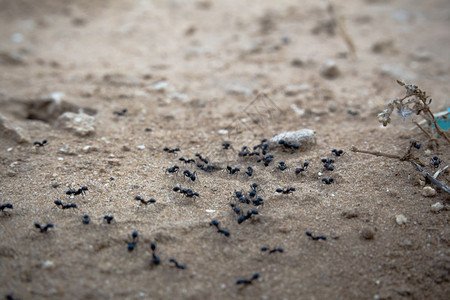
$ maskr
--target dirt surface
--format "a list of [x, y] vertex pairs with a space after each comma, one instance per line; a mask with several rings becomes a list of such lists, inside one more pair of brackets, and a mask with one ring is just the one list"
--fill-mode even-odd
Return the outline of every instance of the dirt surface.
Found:
[[[441, 138], [438, 149], [429, 149], [429, 140], [410, 121], [394, 115], [392, 124], [382, 128], [376, 117], [390, 99], [405, 94], [395, 79], [413, 82], [433, 96], [432, 111], [444, 111], [450, 104], [450, 35], [450, 6], [447, 1], [382, 0], [336, 1], [331, 12], [325, 1], [157, 1], [100, 1], [4, 0], [0, 2], [0, 115], [15, 128], [0, 137], [0, 204], [11, 203], [14, 208], [0, 212], [0, 295], [11, 294], [17, 299], [445, 299], [450, 293], [450, 280], [448, 195], [439, 190], [433, 197], [422, 196], [425, 180], [408, 162], [351, 152], [349, 147], [403, 154], [414, 136], [423, 146], [414, 152], [432, 173], [436, 170], [428, 165], [433, 155], [439, 155], [442, 167], [450, 161], [449, 145]], [[317, 144], [303, 151], [270, 149], [275, 158], [267, 168], [253, 157], [237, 156], [243, 145], [251, 147], [275, 134], [304, 128], [315, 129]], [[56, 119], [63, 112], [81, 110], [95, 118], [95, 131], [83, 137], [64, 129]], [[257, 207], [239, 203], [234, 191], [249, 192], [254, 181], [265, 204]], [[195, 158], [197, 151], [217, 168], [206, 173], [193, 164], [184, 165], [178, 157]], [[258, 209], [258, 214], [240, 224], [229, 203], [236, 203], [244, 211]], [[175, 185], [200, 193], [192, 199], [172, 190]], [[334, 171], [323, 171], [322, 157], [334, 157]], [[133, 252], [126, 249], [134, 230], [140, 234]], [[149, 242], [155, 242], [160, 265], [153, 264]], [[87, 185], [86, 195], [65, 195], [69, 188], [76, 189]], [[236, 279], [250, 279], [255, 272], [261, 275], [249, 285], [236, 285]], [[231, 232], [229, 238], [210, 225], [212, 218], [220, 221], [219, 227]], [[53, 202], [76, 203], [77, 209], [60, 209]], [[293, 186], [296, 190], [289, 195], [278, 194], [274, 190]], [[196, 181], [183, 177], [182, 170], [196, 171]], [[55, 225], [42, 234], [33, 223]], [[155, 198], [157, 203], [141, 204], [134, 197]], [[338, 68], [324, 73], [324, 65], [332, 59]], [[261, 252], [261, 247], [282, 248], [284, 253]], [[293, 172], [308, 160], [309, 168], [298, 176]], [[241, 173], [229, 175], [225, 166], [240, 167]], [[173, 257], [187, 268], [178, 270], [168, 259]], [[177, 175], [165, 171], [176, 163], [181, 167]], [[326, 240], [312, 240], [305, 232], [326, 236]], [[445, 206], [437, 214], [430, 209], [437, 201]], [[182, 150], [173, 154], [162, 151], [165, 146]], [[320, 179], [332, 176], [335, 181], [327, 186]], [[343, 149], [346, 154], [336, 157], [330, 150]], [[231, 142], [232, 150], [222, 150], [222, 142]], [[44, 147], [33, 146], [34, 141], [48, 140]], [[84, 214], [90, 215], [90, 225], [81, 223]], [[248, 165], [254, 167], [252, 178], [245, 174]], [[115, 216], [110, 225], [103, 218], [104, 214]], [[284, 161], [288, 169], [281, 172], [277, 162]], [[448, 185], [448, 172], [438, 178]], [[113, 113], [127, 108], [123, 117]]]

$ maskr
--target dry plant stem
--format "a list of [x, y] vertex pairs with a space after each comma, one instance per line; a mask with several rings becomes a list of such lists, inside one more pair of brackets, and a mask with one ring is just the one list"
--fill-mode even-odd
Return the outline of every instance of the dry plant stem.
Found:
[[415, 167], [417, 171], [421, 172], [422, 174], [439, 188], [443, 190], [445, 192], [449, 194], [450, 194], [450, 188], [442, 183], [436, 179], [425, 170], [419, 165], [417, 163], [413, 162], [411, 162], [414, 167]]
[[400, 161], [407, 161], [414, 162], [421, 166], [425, 165], [416, 157], [411, 154], [411, 151], [413, 147], [413, 143], [410, 143], [410, 145], [407, 151], [403, 156], [392, 154], [386, 153], [379, 151], [361, 150], [359, 149], [354, 146], [352, 146], [350, 150], [353, 152], [356, 152], [369, 154], [377, 156], [388, 157], [386, 158], [396, 159]]
[[336, 13], [332, 4], [329, 4], [328, 10], [330, 15], [332, 19], [334, 19], [336, 24], [337, 24], [339, 31], [345, 43], [346, 43], [353, 58], [356, 58], [356, 48], [354, 43], [347, 31], [345, 25], [344, 18], [342, 17], [337, 17]]
[[420, 123], [414, 122], [414, 123], [423, 133], [427, 135], [430, 140], [431, 141], [436, 143], [437, 142], [436, 139], [419, 124]]

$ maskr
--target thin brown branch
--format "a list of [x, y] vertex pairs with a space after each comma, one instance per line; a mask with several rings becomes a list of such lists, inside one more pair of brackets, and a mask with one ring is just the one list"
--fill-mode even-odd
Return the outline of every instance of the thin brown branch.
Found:
[[402, 158], [403, 157], [398, 155], [386, 153], [379, 151], [361, 150], [357, 148], [354, 146], [352, 146], [350, 150], [354, 152], [364, 153], [373, 155], [378, 156], [401, 160]]

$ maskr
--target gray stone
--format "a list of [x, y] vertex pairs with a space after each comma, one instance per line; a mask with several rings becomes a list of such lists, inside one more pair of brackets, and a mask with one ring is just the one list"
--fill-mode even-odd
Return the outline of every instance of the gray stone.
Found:
[[18, 143], [27, 143], [31, 142], [31, 138], [25, 130], [19, 126], [14, 122], [8, 119], [4, 116], [0, 114], [0, 136], [1, 138], [10, 139]]
[[290, 144], [299, 144], [299, 150], [308, 150], [312, 148], [312, 146], [316, 144], [316, 139], [314, 130], [308, 129], [302, 129], [297, 131], [280, 133], [269, 140], [269, 147], [282, 147], [282, 145], [278, 144], [280, 140], [283, 140]]
[[78, 114], [70, 112], [66, 112], [60, 116], [57, 120], [57, 125], [66, 130], [70, 131], [80, 136], [87, 136], [95, 132], [95, 117], [82, 113], [78, 113]]
[[53, 123], [61, 115], [66, 112], [71, 112], [75, 113], [81, 110], [85, 113], [89, 115], [95, 115], [97, 111], [95, 109], [87, 108], [82, 108], [77, 105], [63, 100], [65, 96], [64, 93], [58, 92], [54, 92], [36, 100], [27, 101], [26, 103], [28, 115], [27, 118], [32, 119], [40, 120], [49, 123]]
[[431, 205], [431, 211], [435, 213], [437, 213], [444, 209], [444, 205], [442, 203], [438, 202], [434, 203], [436, 204]]
[[52, 187], [55, 188], [56, 188], [61, 185], [60, 183], [54, 180], [54, 181], [51, 182]]

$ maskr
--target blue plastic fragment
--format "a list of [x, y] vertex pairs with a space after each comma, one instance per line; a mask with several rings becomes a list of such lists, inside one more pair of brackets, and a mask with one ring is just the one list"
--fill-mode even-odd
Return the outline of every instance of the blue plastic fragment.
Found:
[[450, 126], [450, 107], [448, 107], [447, 110], [448, 113], [445, 116], [437, 118], [437, 123], [439, 127], [445, 131], [449, 130]]

